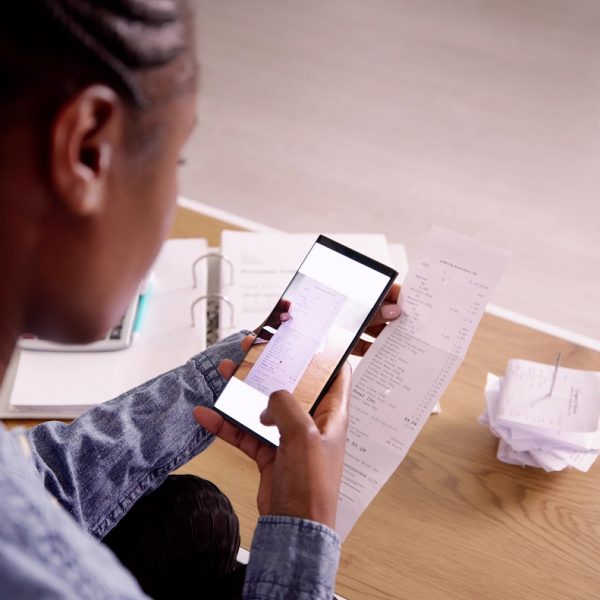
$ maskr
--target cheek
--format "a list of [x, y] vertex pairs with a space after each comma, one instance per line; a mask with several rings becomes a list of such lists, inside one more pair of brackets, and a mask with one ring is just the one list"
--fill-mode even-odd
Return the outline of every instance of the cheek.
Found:
[[105, 275], [102, 279], [109, 281], [110, 293], [106, 307], [109, 318], [119, 318], [136, 292], [140, 282], [150, 269], [170, 228], [176, 208], [177, 185], [175, 168], [156, 163], [144, 167], [144, 172], [153, 175], [130, 180], [128, 188], [118, 198], [113, 196], [114, 208], [105, 229], [111, 232], [106, 236], [102, 254], [104, 264], [96, 271], [103, 271]]
[[178, 190], [176, 172], [173, 168], [161, 167], [163, 176], [155, 181], [145, 196], [146, 200], [146, 205], [141, 223], [145, 230], [144, 235], [148, 256], [146, 270], [150, 267], [171, 228], [177, 207], [177, 194]]
[[160, 199], [158, 203], [160, 205], [158, 209], [162, 214], [162, 225], [158, 232], [161, 242], [166, 238], [172, 226], [177, 208], [178, 184], [177, 172], [175, 169], [171, 176], [165, 184], [165, 188], [161, 202]]
[[176, 209], [177, 188], [176, 173], [165, 167], [158, 166], [156, 172], [161, 172], [161, 177], [149, 178], [143, 188], [132, 196], [138, 200], [137, 215], [132, 220], [129, 234], [125, 233], [124, 239], [125, 245], [124, 252], [132, 258], [124, 280], [129, 282], [125, 294], [126, 298], [134, 294], [141, 279], [146, 276], [157, 256], [164, 240], [170, 231]]
[[104, 233], [108, 229], [92, 224], [74, 230], [61, 227], [49, 231], [37, 263], [35, 286], [32, 290], [32, 304], [28, 319], [28, 330], [41, 336], [58, 341], [74, 343], [87, 343], [103, 337], [111, 327], [117, 323], [126, 309], [137, 288], [134, 263], [127, 248], [120, 246], [114, 234], [110, 237]]

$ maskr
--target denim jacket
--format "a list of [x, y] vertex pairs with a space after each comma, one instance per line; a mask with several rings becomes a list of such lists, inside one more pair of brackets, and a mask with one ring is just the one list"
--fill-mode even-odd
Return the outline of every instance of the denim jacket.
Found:
[[[133, 577], [122, 567], [111, 552], [99, 542], [139, 498], [159, 486], [169, 473], [208, 447], [214, 437], [194, 423], [192, 408], [198, 405], [212, 406], [225, 384], [217, 370], [218, 361], [226, 357], [238, 362], [242, 357], [240, 345], [242, 334], [236, 334], [194, 357], [189, 362], [89, 411], [69, 425], [57, 422], [44, 423], [27, 431], [15, 430], [8, 432], [0, 425], [0, 598], [21, 599], [124, 599], [145, 597]], [[244, 598], [267, 600], [279, 598], [311, 599], [332, 598], [340, 548], [339, 538], [332, 530], [320, 524], [297, 518], [264, 515], [259, 520], [253, 539], [244, 587]]]

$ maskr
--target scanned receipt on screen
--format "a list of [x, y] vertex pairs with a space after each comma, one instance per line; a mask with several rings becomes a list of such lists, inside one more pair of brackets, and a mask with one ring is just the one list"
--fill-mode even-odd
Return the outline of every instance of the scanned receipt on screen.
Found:
[[[283, 389], [293, 393], [297, 385], [327, 336], [346, 300], [346, 296], [309, 277], [303, 277], [294, 295], [294, 301], [290, 310], [291, 318], [280, 325], [277, 333], [266, 347], [246, 377], [245, 382], [267, 396], [275, 391]], [[318, 311], [313, 310], [315, 306], [319, 307]]]
[[400, 301], [402, 316], [385, 329], [362, 360], [353, 377], [353, 387], [344, 474], [341, 488], [336, 529], [342, 538], [346, 537], [364, 510], [401, 462], [464, 358], [489, 298], [504, 269], [510, 252], [434, 226], [409, 271], [401, 291]]

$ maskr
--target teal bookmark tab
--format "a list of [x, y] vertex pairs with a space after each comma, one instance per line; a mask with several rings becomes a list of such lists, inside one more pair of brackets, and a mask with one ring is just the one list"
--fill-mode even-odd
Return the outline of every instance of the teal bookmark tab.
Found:
[[132, 331], [135, 333], [139, 332], [143, 321], [149, 299], [151, 295], [153, 285], [149, 284], [143, 294], [140, 294], [134, 322]]

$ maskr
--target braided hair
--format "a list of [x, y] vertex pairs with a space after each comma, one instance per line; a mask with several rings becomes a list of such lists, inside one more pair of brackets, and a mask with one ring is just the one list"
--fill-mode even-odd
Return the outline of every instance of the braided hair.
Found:
[[[29, 90], [40, 94], [53, 95], [60, 101], [84, 86], [94, 83], [107, 83], [134, 107], [146, 106], [155, 100], [158, 93], [184, 84], [181, 79], [191, 80], [193, 76], [189, 58], [191, 38], [188, 8], [185, 0], [2, 0], [0, 11], [0, 112], [3, 104]], [[179, 61], [187, 65], [177, 76], [179, 83], [160, 86], [152, 83], [150, 75]]]

